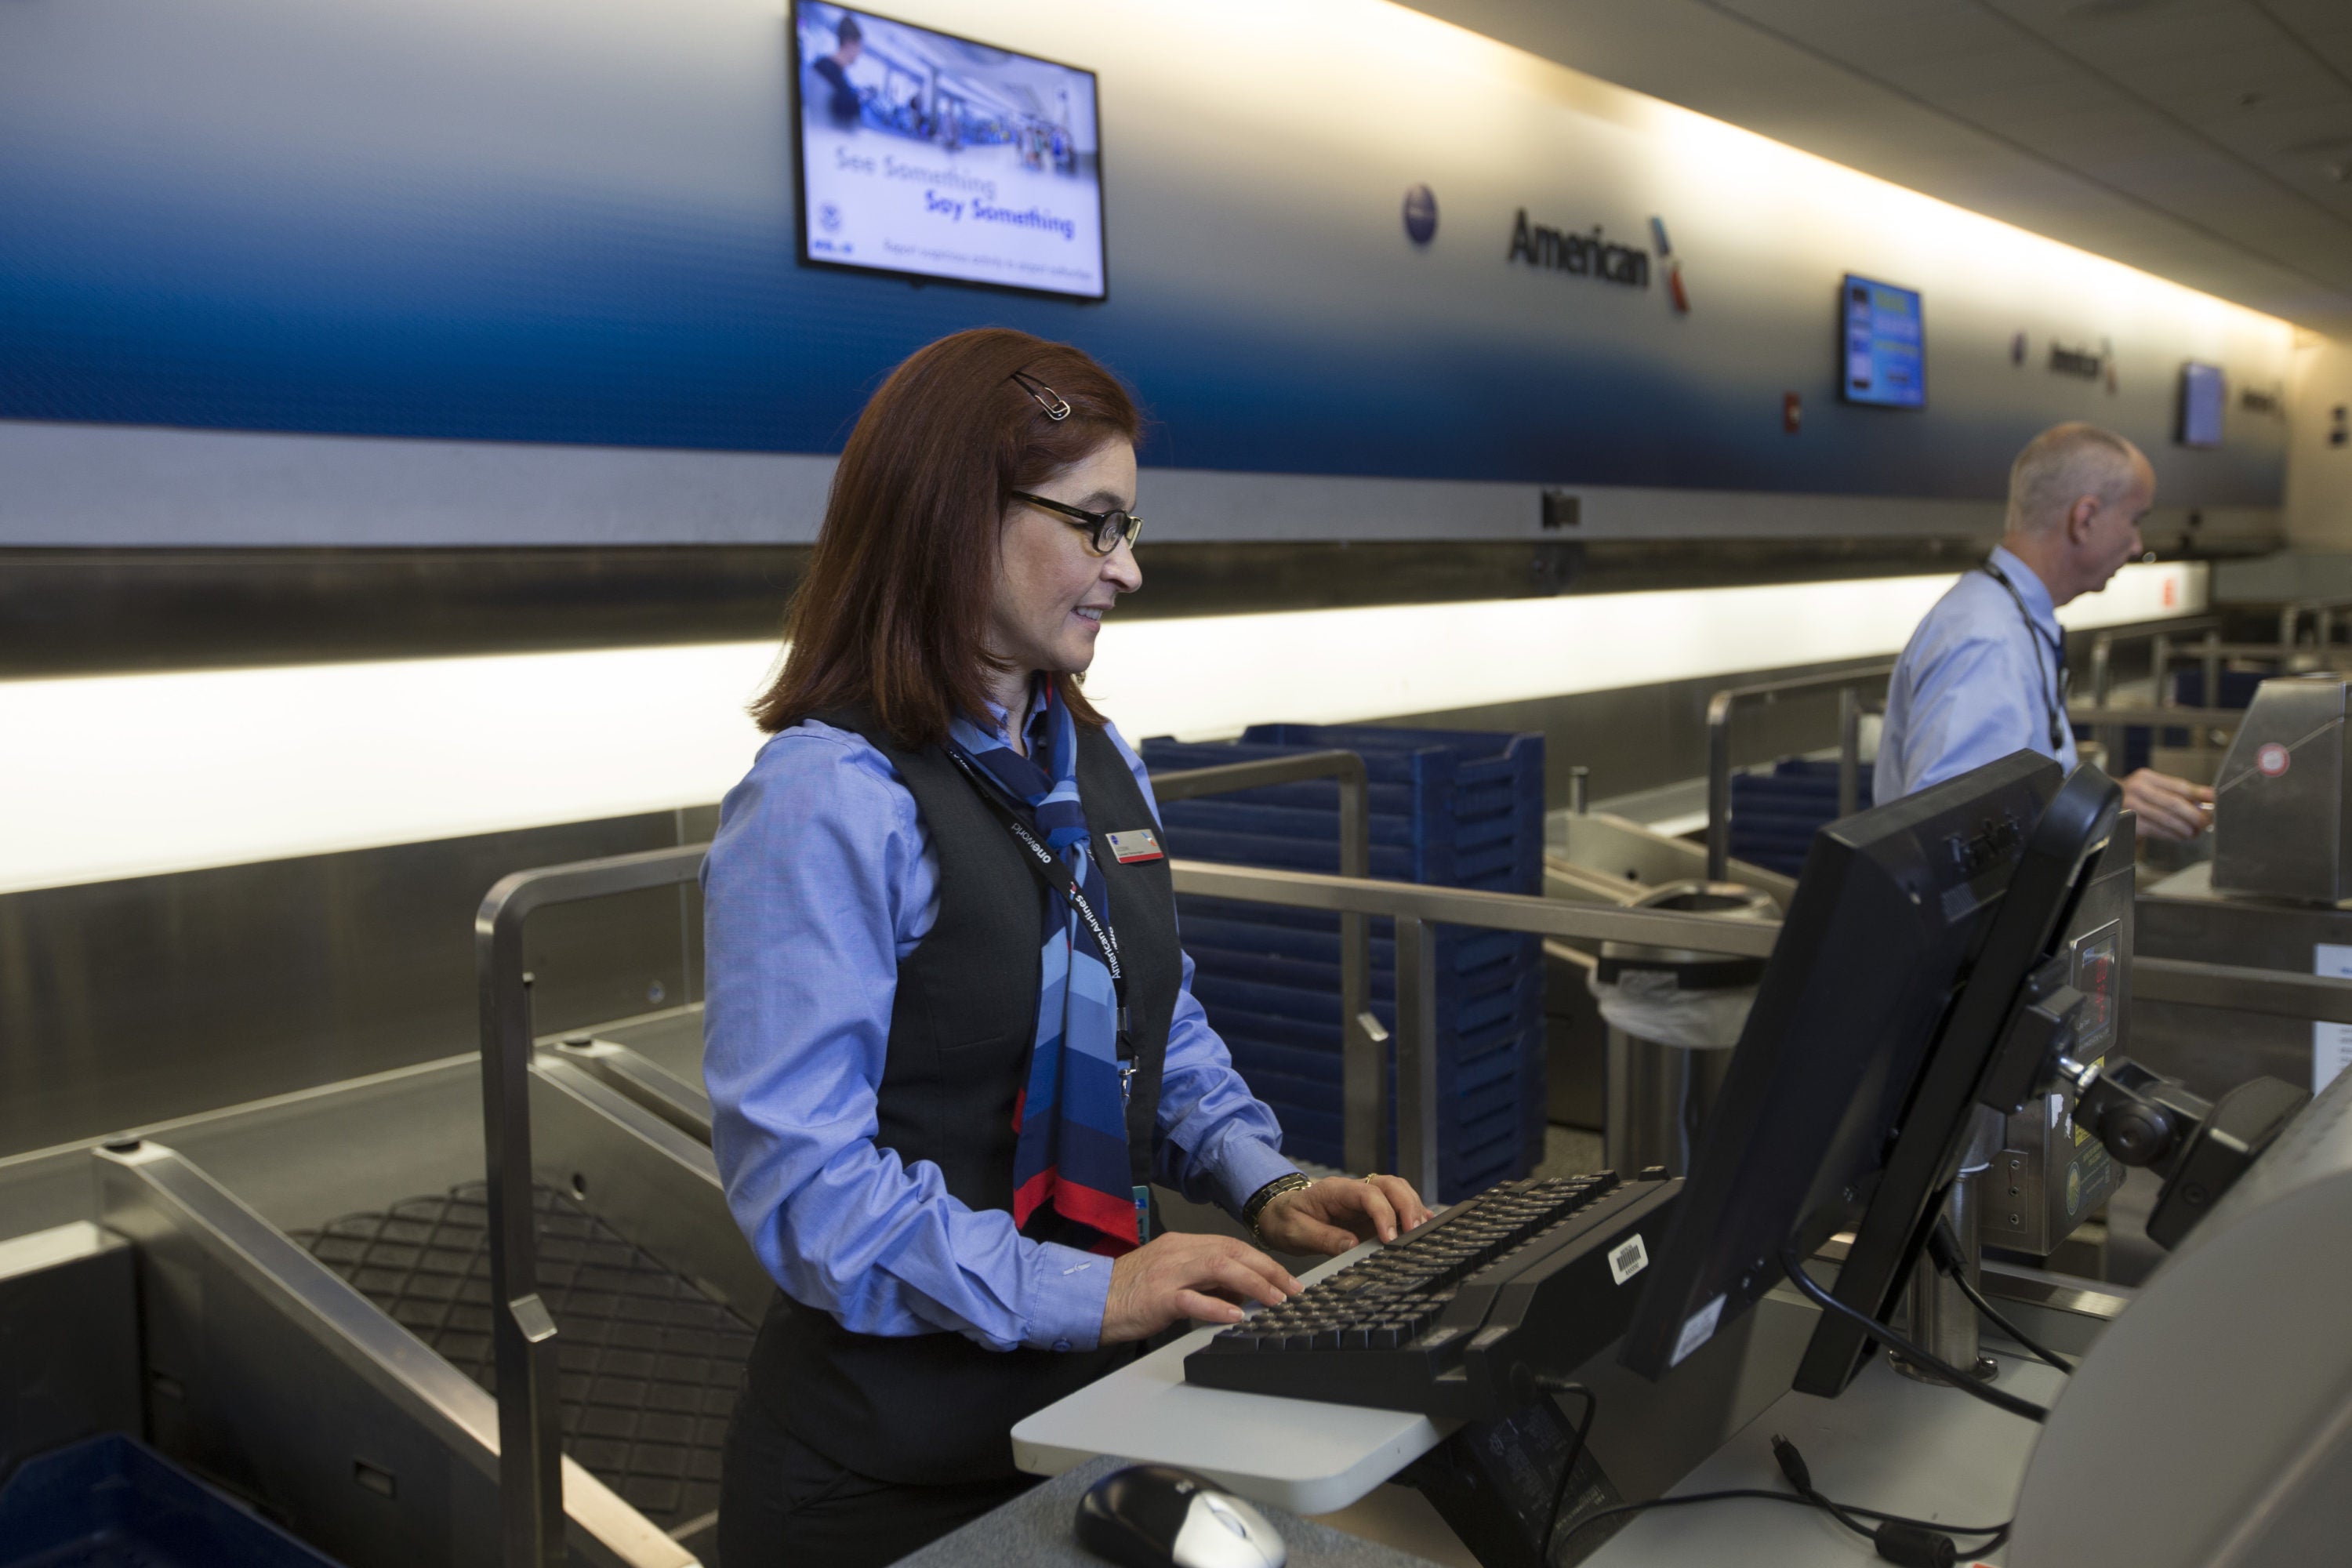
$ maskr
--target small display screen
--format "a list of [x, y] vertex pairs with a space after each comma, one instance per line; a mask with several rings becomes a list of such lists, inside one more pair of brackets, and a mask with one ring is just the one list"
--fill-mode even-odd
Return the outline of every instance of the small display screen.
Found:
[[793, 14], [803, 262], [1097, 300], [1108, 296], [1095, 73], [815, 0], [795, 0]]
[[2224, 374], [2220, 367], [2194, 363], [2185, 364], [2181, 383], [2179, 442], [2189, 447], [2209, 447], [2221, 445], [2226, 388]]
[[2085, 998], [2076, 1019], [2076, 1055], [2086, 1061], [2106, 1048], [2115, 1033], [2118, 980], [2120, 976], [2119, 928], [2112, 923], [2074, 942], [2072, 984]]
[[1842, 393], [1847, 402], [1917, 409], [1925, 405], [1924, 336], [1919, 292], [1848, 274], [1842, 286]]

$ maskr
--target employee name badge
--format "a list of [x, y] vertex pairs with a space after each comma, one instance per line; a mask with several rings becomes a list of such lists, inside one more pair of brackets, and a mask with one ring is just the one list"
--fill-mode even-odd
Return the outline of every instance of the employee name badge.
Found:
[[1106, 837], [1114, 859], [1122, 865], [1164, 859], [1164, 854], [1157, 840], [1155, 833], [1148, 829], [1108, 833]]

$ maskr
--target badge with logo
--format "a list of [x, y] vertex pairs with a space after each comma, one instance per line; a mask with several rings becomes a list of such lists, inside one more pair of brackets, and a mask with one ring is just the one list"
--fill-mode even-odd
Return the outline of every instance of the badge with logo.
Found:
[[1164, 854], [1152, 830], [1130, 830], [1122, 832], [1112, 832], [1105, 835], [1113, 857], [1120, 865], [1164, 859]]

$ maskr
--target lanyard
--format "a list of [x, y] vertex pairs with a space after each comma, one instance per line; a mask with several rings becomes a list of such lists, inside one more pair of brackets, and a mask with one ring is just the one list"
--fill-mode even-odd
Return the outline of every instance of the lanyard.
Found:
[[[2063, 638], [2049, 638], [2033, 619], [2018, 589], [1996, 562], [1989, 558], [1978, 567], [2002, 586], [2011, 599], [2037, 647], [2037, 673], [2039, 669], [2041, 647], [2049, 646], [2053, 656], [2055, 687], [2062, 700], [2070, 685]], [[2046, 687], [2041, 692], [2045, 709], [2053, 756], [2063, 751], [2065, 736], [2058, 703]]]
[[1065, 863], [1023, 823], [993, 785], [984, 778], [961, 748], [950, 742], [944, 749], [1025, 852], [1023, 858], [1040, 883], [1050, 891], [1061, 895], [1089, 929], [1104, 956], [1118, 1005], [1117, 1053], [1122, 1062], [1132, 1060], [1135, 1051], [1129, 1032], [1128, 990], [1115, 931], [1097, 916]]

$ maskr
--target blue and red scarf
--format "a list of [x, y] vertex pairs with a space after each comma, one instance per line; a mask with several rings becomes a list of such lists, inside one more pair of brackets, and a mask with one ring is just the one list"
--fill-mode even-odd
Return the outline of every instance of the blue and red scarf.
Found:
[[[1118, 1001], [1109, 966], [1093, 931], [1061, 894], [1049, 892], [1044, 900], [1040, 1004], [1026, 1083], [1016, 1105], [1013, 1216], [1024, 1233], [1044, 1210], [1099, 1237], [1076, 1243], [1112, 1256], [1139, 1245], [1139, 1228], [1126, 1126], [1126, 1082], [1118, 1053]], [[1090, 849], [1090, 834], [1078, 793], [1076, 722], [1054, 681], [1041, 680], [1029, 756], [1015, 753], [1002, 734], [960, 717], [950, 725], [950, 739], [1064, 863], [1090, 909], [1106, 923], [1111, 919], [1107, 887]]]

